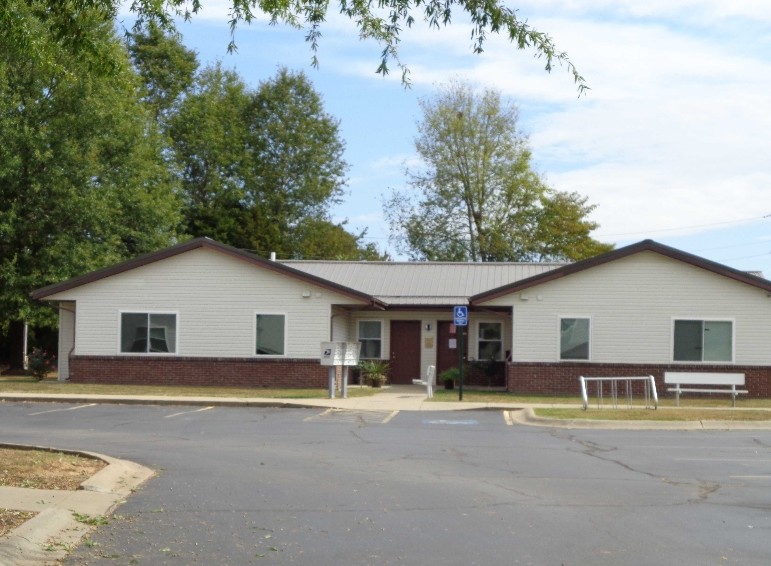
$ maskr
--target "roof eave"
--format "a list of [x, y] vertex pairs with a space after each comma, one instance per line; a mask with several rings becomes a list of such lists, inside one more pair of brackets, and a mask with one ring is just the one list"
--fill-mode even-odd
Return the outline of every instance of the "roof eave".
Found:
[[559, 279], [604, 264], [646, 251], [657, 253], [662, 255], [761, 289], [771, 292], [771, 281], [665, 245], [649, 239], [584, 260], [507, 285], [472, 296], [469, 300], [469, 304], [474, 305], [482, 303], [541, 284]]
[[200, 237], [158, 251], [147, 254], [58, 283], [35, 290], [30, 293], [31, 299], [43, 301], [48, 297], [90, 283], [190, 251], [201, 248], [211, 249], [218, 252], [281, 274], [290, 276], [361, 301], [377, 308], [385, 308], [386, 305], [374, 297], [356, 290], [284, 265], [280, 263], [261, 258], [253, 254], [204, 237]]

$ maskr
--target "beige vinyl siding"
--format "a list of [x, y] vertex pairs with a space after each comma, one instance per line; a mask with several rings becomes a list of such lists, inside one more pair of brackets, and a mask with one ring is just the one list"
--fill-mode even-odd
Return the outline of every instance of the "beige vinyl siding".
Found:
[[63, 302], [59, 304], [59, 321], [58, 354], [57, 364], [58, 372], [58, 379], [62, 381], [69, 378], [69, 354], [73, 349], [75, 342], [75, 324], [76, 316], [75, 311], [76, 305], [72, 302]]
[[82, 355], [114, 355], [119, 352], [120, 316], [121, 311], [177, 313], [177, 356], [247, 357], [255, 355], [255, 313], [286, 314], [287, 347], [285, 357], [319, 357], [319, 342], [329, 340], [331, 304], [350, 303], [351, 299], [287, 276], [260, 268], [217, 252], [205, 249], [197, 249], [79, 287], [49, 298], [78, 301], [76, 353]]
[[518, 361], [559, 361], [559, 317], [586, 317], [591, 319], [590, 363], [668, 363], [672, 361], [673, 320], [681, 319], [731, 320], [734, 324], [734, 363], [752, 365], [768, 364], [771, 359], [771, 298], [762, 290], [652, 252], [643, 252], [491, 301], [486, 306], [511, 305], [513, 314], [513, 360]]
[[337, 307], [333, 307], [332, 310], [331, 335], [329, 341], [342, 342], [354, 341], [355, 335], [350, 335], [350, 314], [347, 310]]

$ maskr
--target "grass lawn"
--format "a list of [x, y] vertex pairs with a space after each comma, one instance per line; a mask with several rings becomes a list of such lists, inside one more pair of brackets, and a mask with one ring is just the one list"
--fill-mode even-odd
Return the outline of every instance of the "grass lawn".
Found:
[[[288, 389], [266, 388], [206, 387], [129, 385], [87, 384], [60, 382], [53, 378], [47, 378], [41, 381], [37, 381], [28, 376], [0, 376], [0, 393], [84, 394], [116, 395], [185, 396], [256, 398], [312, 399], [328, 397], [328, 389]], [[348, 386], [348, 397], [361, 397], [374, 395], [378, 392], [370, 387]]]
[[548, 408], [540, 408], [533, 410], [538, 417], [573, 420], [615, 420], [638, 421], [644, 420], [655, 421], [703, 421], [708, 420], [731, 421], [771, 421], [771, 410], [753, 409], [734, 409], [730, 407], [723, 409], [718, 409], [702, 407], [683, 407], [678, 408], [661, 407], [657, 410], [633, 408], [629, 409], [592, 409], [586, 410], [580, 409]]

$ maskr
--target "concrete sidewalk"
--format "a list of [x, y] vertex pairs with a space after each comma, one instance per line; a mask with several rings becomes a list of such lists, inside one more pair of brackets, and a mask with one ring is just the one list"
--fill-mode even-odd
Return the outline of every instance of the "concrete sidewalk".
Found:
[[[106, 517], [139, 486], [155, 474], [152, 470], [132, 462], [90, 452], [78, 452], [105, 461], [108, 465], [82, 484], [78, 491], [30, 489], [0, 486], [0, 508], [21, 511], [31, 511], [38, 514], [0, 539], [0, 566], [28, 566], [53, 565], [66, 556], [70, 548], [78, 543], [94, 527], [76, 519], [76, 514], [84, 518]], [[13, 444], [2, 444], [3, 447], [14, 448]]]
[[[579, 404], [533, 404], [511, 403], [439, 402], [428, 400], [425, 387], [417, 385], [394, 385], [385, 387], [373, 396], [341, 398], [338, 391], [334, 399], [323, 398], [311, 399], [286, 399], [251, 397], [163, 396], [141, 395], [136, 396], [114, 395], [26, 393], [0, 393], [0, 401], [12, 401], [88, 403], [144, 404], [208, 406], [276, 407], [334, 408], [338, 409], [398, 411], [445, 411], [495, 409], [520, 409], [527, 406], [538, 407], [567, 407], [578, 408]], [[349, 390], [359, 386], [349, 386]]]

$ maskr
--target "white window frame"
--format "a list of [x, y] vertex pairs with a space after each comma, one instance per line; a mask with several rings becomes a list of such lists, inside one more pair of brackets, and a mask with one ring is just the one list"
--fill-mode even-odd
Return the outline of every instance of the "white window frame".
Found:
[[[118, 310], [118, 316], [117, 325], [118, 329], [117, 338], [117, 349], [118, 355], [125, 356], [175, 356], [179, 355], [180, 316], [178, 311], [151, 310], [139, 308], [127, 308]], [[170, 352], [126, 352], [122, 351], [122, 319], [124, 314], [161, 315], [175, 315], [174, 351]]]
[[[252, 356], [259, 358], [282, 358], [287, 357], [289, 329], [289, 315], [285, 312], [280, 312], [260, 310], [254, 310], [252, 316], [252, 328], [253, 332], [252, 337]], [[284, 320], [283, 350], [283, 354], [257, 354], [257, 315], [270, 316], [282, 316]]]
[[[557, 360], [561, 362], [590, 362], [593, 358], [593, 321], [591, 316], [585, 315], [558, 315], [556, 328], [557, 332], [557, 342], [556, 346], [557, 354]], [[587, 320], [589, 325], [588, 334], [588, 339], [587, 358], [562, 358], [562, 321], [566, 319], [574, 319]]]
[[[688, 365], [689, 364], [704, 364], [708, 365], [723, 364], [735, 364], [736, 350], [736, 322], [735, 318], [701, 316], [676, 316], [671, 318], [670, 351], [670, 359], [672, 363]], [[703, 339], [702, 333], [702, 360], [675, 360], [675, 323], [679, 321], [718, 322], [727, 322], [731, 323], [731, 357], [730, 361], [704, 360]]]
[[480, 352], [480, 342], [496, 342], [493, 340], [482, 340], [480, 334], [482, 324], [497, 324], [500, 328], [500, 358], [491, 361], [504, 361], [505, 357], [504, 341], [504, 326], [502, 321], [496, 320], [480, 320], [475, 322], [476, 332], [476, 348], [477, 360], [482, 361], [490, 361], [490, 360], [482, 358]]
[[[360, 334], [362, 322], [370, 322], [377, 323], [380, 327], [380, 356], [377, 358], [365, 358], [362, 354], [361, 359], [387, 359], [383, 357], [385, 340], [384, 339], [384, 321], [381, 319], [358, 319], [356, 322], [356, 327], [357, 341], [362, 343], [362, 353], [363, 351], [363, 347], [362, 338]], [[364, 340], [375, 340], [372, 338], [364, 338]]]

